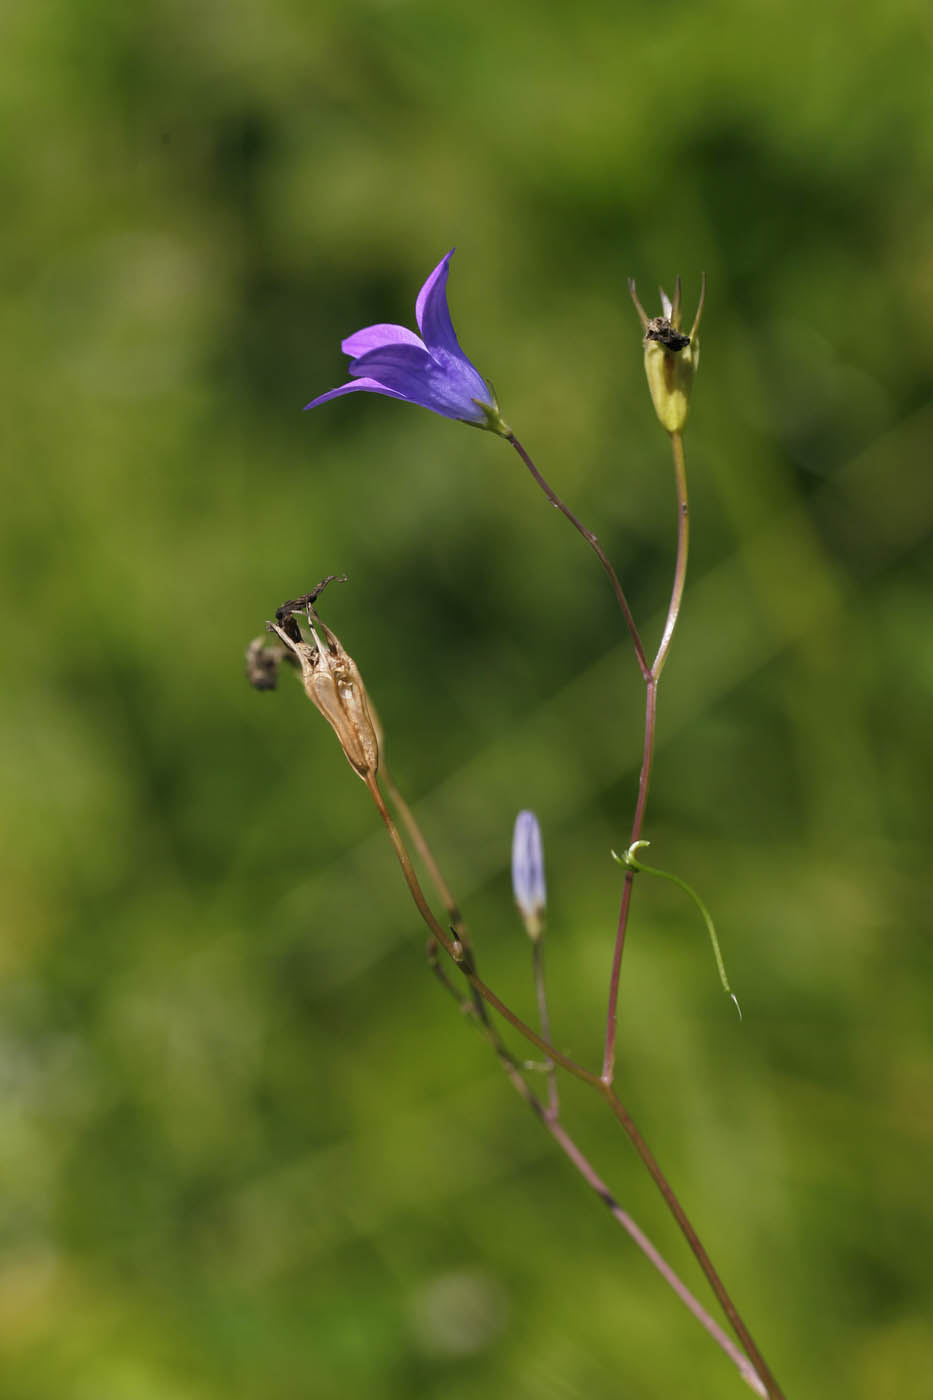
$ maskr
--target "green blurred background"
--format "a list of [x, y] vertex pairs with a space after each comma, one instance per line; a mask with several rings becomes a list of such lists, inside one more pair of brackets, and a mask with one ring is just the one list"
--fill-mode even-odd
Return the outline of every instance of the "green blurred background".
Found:
[[[789, 1396], [926, 1398], [933, 1369], [933, 1073], [930, 921], [933, 447], [933, 107], [928, 3], [502, 3], [52, 0], [3, 8], [0, 82], [3, 318], [3, 935], [0, 953], [0, 1394], [13, 1400], [311, 1400], [707, 1398], [750, 1392], [598, 1205], [512, 1093], [485, 1046], [423, 969], [421, 930], [364, 791], [296, 684], [258, 695], [242, 679], [242, 649], [279, 602], [342, 570], [323, 611], [360, 664], [384, 721], [392, 763], [464, 905], [487, 979], [526, 1016], [534, 1015], [527, 945], [513, 912], [506, 864], [515, 811], [535, 807], [546, 834], [554, 1037], [571, 1055], [597, 1065], [620, 876], [608, 853], [627, 841], [641, 741], [642, 689], [605, 580], [581, 541], [546, 505], [506, 444], [408, 406], [362, 395], [301, 415], [307, 399], [344, 380], [339, 338], [373, 320], [411, 322], [420, 282], [454, 243], [449, 299], [461, 339], [544, 471], [609, 548], [648, 639], [656, 639], [670, 582], [674, 522], [671, 462], [646, 394], [628, 274], [648, 301], [680, 271], [691, 316], [702, 268], [710, 274], [702, 366], [687, 438], [694, 534], [686, 607], [661, 691], [650, 857], [699, 886], [715, 912], [744, 1024], [721, 994], [700, 922], [677, 890], [643, 879], [637, 891], [623, 982], [619, 1083]], [[705, 1285], [616, 1125], [570, 1087], [566, 1116], [615, 1191], [705, 1300]]]

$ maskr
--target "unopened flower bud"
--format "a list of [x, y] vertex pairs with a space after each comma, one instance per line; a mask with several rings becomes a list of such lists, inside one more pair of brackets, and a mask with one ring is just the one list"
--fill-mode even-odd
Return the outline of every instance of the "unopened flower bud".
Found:
[[527, 810], [519, 813], [514, 826], [512, 850], [512, 877], [514, 897], [529, 936], [536, 941], [540, 937], [543, 927], [543, 916], [546, 905], [546, 892], [541, 834], [537, 818], [533, 812]]
[[697, 313], [689, 337], [681, 332], [681, 284], [678, 276], [673, 303], [661, 290], [663, 315], [649, 319], [637, 296], [634, 280], [629, 279], [629, 289], [644, 330], [644, 364], [650, 392], [659, 421], [669, 433], [682, 432], [686, 421], [692, 384], [699, 362], [699, 325], [704, 303], [706, 282], [704, 274]]
[[314, 640], [313, 645], [303, 640], [293, 619], [289, 616], [269, 625], [297, 660], [306, 694], [333, 729], [350, 764], [364, 781], [374, 780], [379, 764], [379, 732], [359, 670], [334, 633], [317, 617], [312, 621], [309, 607], [308, 624]]

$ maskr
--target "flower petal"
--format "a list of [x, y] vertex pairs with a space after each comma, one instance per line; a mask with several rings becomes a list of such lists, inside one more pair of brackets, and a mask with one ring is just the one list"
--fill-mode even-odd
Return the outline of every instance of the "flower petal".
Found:
[[402, 326], [389, 323], [380, 323], [360, 330], [342, 341], [341, 348], [350, 358], [355, 358], [375, 349], [396, 343], [409, 344], [424, 348], [422, 341], [415, 333]]
[[[437, 351], [432, 357], [438, 369], [443, 375], [449, 391], [461, 401], [474, 406], [475, 401], [492, 406], [496, 403], [494, 395], [489, 385], [465, 356], [461, 355], [455, 356], [443, 351]], [[485, 415], [480, 415], [475, 421], [485, 420]], [[470, 422], [476, 415], [470, 413]]]
[[354, 391], [360, 390], [373, 392], [396, 398], [405, 399], [405, 395], [387, 387], [374, 379], [368, 378], [359, 378], [323, 394], [319, 396], [304, 406], [306, 410], [330, 400]]
[[416, 319], [426, 345], [433, 352], [440, 350], [465, 358], [457, 340], [451, 320], [446, 297], [446, 285], [450, 258], [455, 250], [451, 249], [432, 272], [420, 290], [416, 303]]
[[491, 388], [464, 354], [454, 332], [446, 300], [446, 282], [452, 249], [439, 263], [420, 290], [415, 311], [424, 340], [403, 326], [382, 322], [359, 330], [342, 341], [342, 348], [351, 358], [349, 369], [352, 381], [311, 400], [306, 409], [356, 390], [373, 392], [415, 403], [441, 415], [504, 433], [508, 431], [500, 416]]
[[486, 415], [474, 400], [491, 401], [490, 391], [469, 362], [447, 355], [442, 362], [421, 347], [397, 343], [367, 353], [350, 363], [350, 373], [373, 379], [396, 395], [447, 417], [482, 424], [486, 423]]

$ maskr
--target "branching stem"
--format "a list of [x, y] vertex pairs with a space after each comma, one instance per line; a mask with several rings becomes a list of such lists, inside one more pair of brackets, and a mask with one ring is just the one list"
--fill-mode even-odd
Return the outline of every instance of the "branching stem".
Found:
[[[667, 659], [680, 610], [686, 575], [689, 540], [689, 517], [685, 460], [682, 433], [671, 433], [677, 503], [677, 548], [673, 586], [661, 641], [652, 665], [645, 676], [646, 702], [643, 747], [638, 790], [629, 846], [641, 840], [654, 753], [659, 677]], [[614, 1076], [619, 988], [622, 959], [628, 923], [635, 872], [629, 868], [624, 878], [610, 978], [602, 1077], [604, 1084], [611, 1085]]]
[[563, 514], [591, 548], [608, 576], [631, 637], [639, 667], [643, 677], [647, 682], [650, 670], [639, 632], [617, 575], [597, 536], [584, 526], [545, 479], [521, 443], [512, 433], [506, 439], [515, 449], [535, 481], [553, 506]]
[[[559, 1105], [553, 1059], [549, 1060], [549, 1099], [547, 1108], [533, 1092], [486, 1011], [485, 1003], [472, 985], [473, 1001], [466, 999], [451, 982], [439, 960], [437, 935], [432, 931], [428, 944], [428, 957], [433, 973], [466, 1013], [471, 1015], [494, 1049], [512, 1085], [610, 1213], [706, 1331], [737, 1368], [745, 1381], [759, 1396], [768, 1397], [768, 1391], [748, 1357], [741, 1352], [700, 1303], [616, 1198], [560, 1122]], [[383, 766], [382, 779], [410, 837], [424, 863], [460, 939], [466, 943], [466, 931], [453, 896], [409, 806]], [[680, 1207], [626, 1110], [611, 1090], [598, 1086], [627, 1133], [636, 1132], [636, 1147], [655, 1179], [664, 1181], [666, 1200]], [[543, 1035], [551, 1040], [543, 995], [543, 977], [537, 983]], [[695, 1245], [703, 1249], [694, 1233]]]
[[[605, 1078], [588, 1070], [557, 1050], [506, 1006], [477, 975], [466, 942], [457, 934], [452, 934], [440, 924], [430, 907], [419, 882], [403, 839], [374, 778], [364, 779], [385, 825], [413, 900], [431, 934], [461, 971], [480, 998], [497, 1012], [521, 1035], [549, 1060], [599, 1092], [622, 1127], [656, 1185], [702, 1269], [764, 1387], [768, 1400], [785, 1400], [765, 1363], [678, 1199], [627, 1110]], [[549, 1131], [558, 1126], [540, 1104], [542, 1120]], [[488, 1018], [483, 1014], [481, 1024], [488, 1025]], [[526, 1099], [531, 1092], [525, 1084]]]

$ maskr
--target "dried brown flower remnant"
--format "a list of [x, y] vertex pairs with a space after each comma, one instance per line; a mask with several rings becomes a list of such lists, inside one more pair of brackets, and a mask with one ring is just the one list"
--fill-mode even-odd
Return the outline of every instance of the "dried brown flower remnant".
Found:
[[252, 687], [258, 690], [274, 690], [277, 686], [279, 665], [287, 654], [283, 648], [277, 644], [268, 645], [264, 637], [260, 636], [253, 639], [248, 645], [245, 655], [245, 670], [247, 679]]
[[359, 670], [334, 633], [314, 614], [310, 602], [298, 600], [306, 604], [308, 625], [314, 644], [303, 640], [289, 604], [286, 616], [280, 608], [276, 615], [278, 620], [268, 624], [296, 659], [306, 693], [333, 729], [350, 764], [365, 782], [373, 783], [379, 766], [379, 733]]

